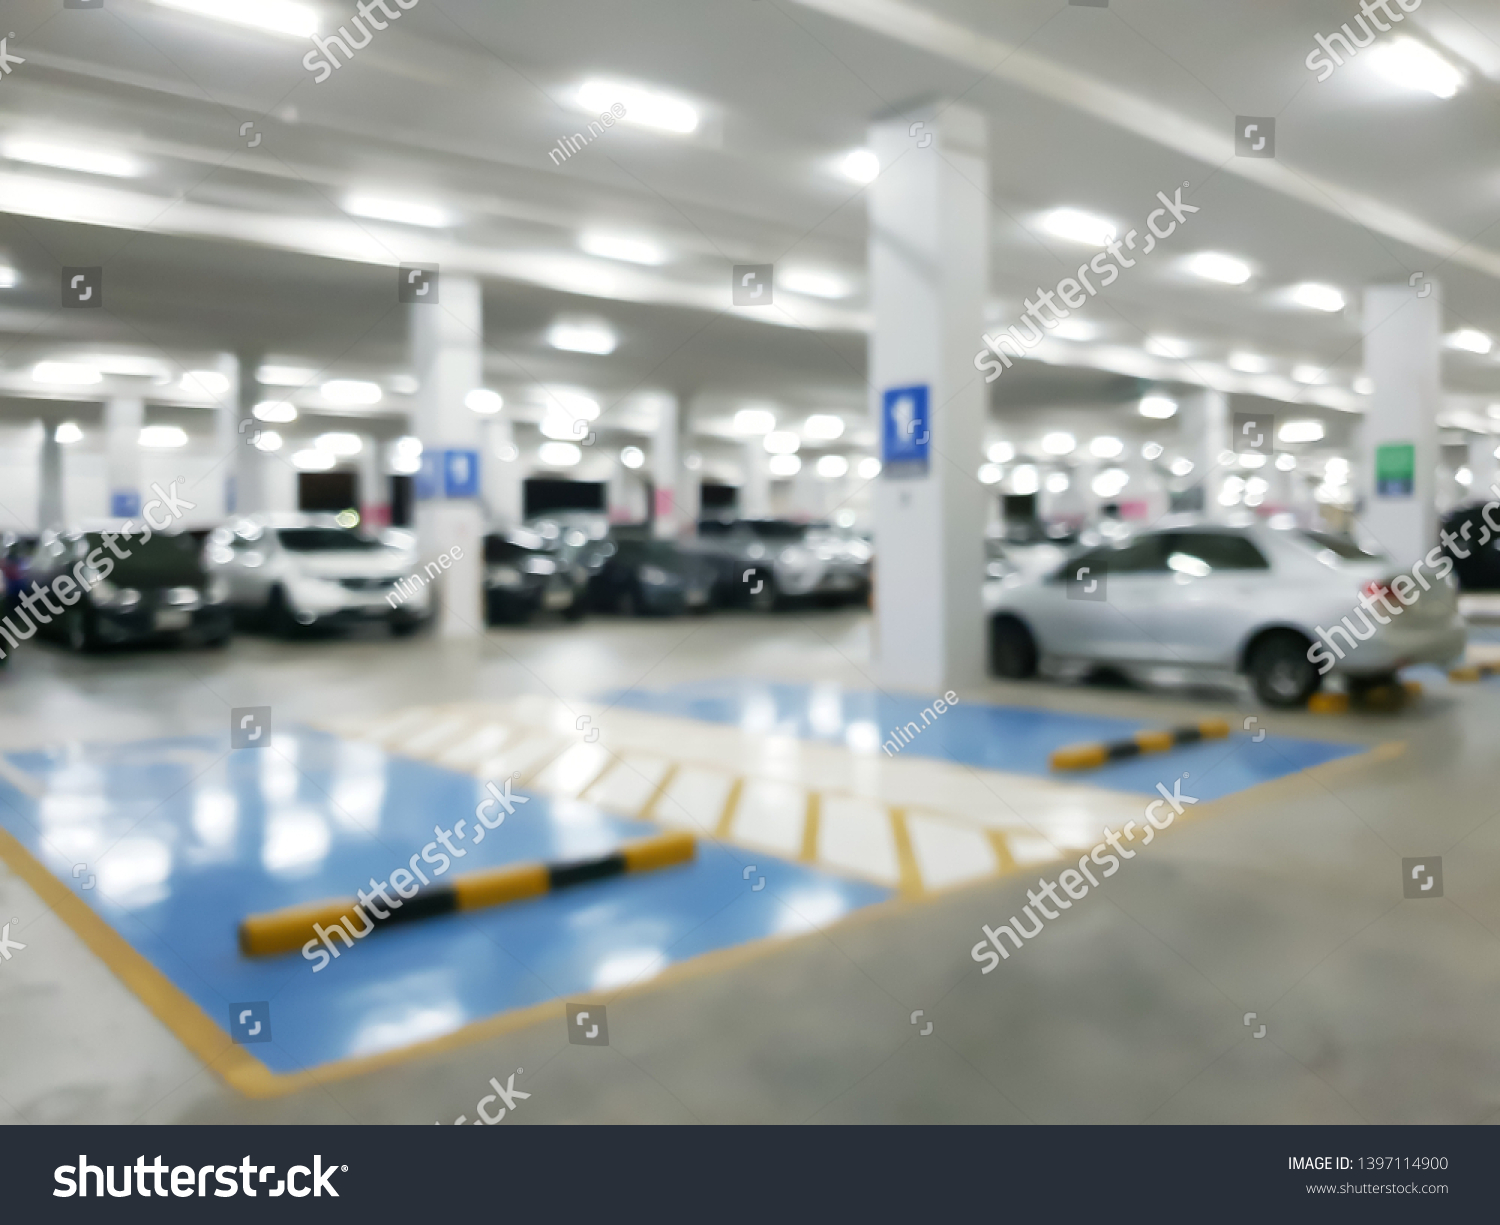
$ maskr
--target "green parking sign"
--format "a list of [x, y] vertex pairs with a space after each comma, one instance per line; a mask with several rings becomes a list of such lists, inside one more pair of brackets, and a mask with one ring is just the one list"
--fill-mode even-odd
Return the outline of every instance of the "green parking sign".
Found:
[[1415, 445], [1407, 443], [1378, 445], [1376, 449], [1375, 460], [1375, 486], [1377, 495], [1385, 497], [1400, 497], [1411, 496], [1414, 492], [1415, 462]]

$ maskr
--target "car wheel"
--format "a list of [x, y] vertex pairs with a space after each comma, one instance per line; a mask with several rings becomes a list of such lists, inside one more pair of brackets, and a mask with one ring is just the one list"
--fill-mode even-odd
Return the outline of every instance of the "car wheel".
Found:
[[80, 608], [74, 610], [67, 618], [64, 627], [64, 634], [67, 647], [75, 653], [83, 653], [94, 649], [96, 639], [86, 610]]
[[1016, 617], [1002, 615], [991, 622], [990, 639], [991, 669], [997, 675], [1006, 679], [1028, 679], [1037, 673], [1038, 653], [1035, 641], [1027, 626]]
[[1304, 706], [1321, 684], [1322, 678], [1307, 656], [1308, 643], [1302, 636], [1288, 631], [1267, 636], [1255, 645], [1248, 660], [1247, 671], [1257, 697], [1268, 706], [1280, 708], [1294, 708]]
[[265, 621], [270, 632], [278, 637], [289, 638], [295, 636], [301, 628], [295, 619], [282, 588], [278, 586], [272, 589], [266, 608]]

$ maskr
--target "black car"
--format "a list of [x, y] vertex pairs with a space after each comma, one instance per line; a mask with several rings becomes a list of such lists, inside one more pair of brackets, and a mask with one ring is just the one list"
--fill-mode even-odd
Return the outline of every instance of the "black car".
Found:
[[531, 531], [487, 534], [484, 540], [486, 618], [488, 622], [518, 624], [528, 621], [540, 611], [555, 611], [570, 619], [582, 617], [586, 606], [587, 571], [557, 550], [546, 548], [544, 539]]
[[1445, 545], [1444, 551], [1452, 558], [1455, 578], [1461, 591], [1500, 592], [1500, 525], [1500, 513], [1492, 509], [1486, 517], [1482, 504], [1458, 508], [1443, 519], [1442, 528], [1454, 542], [1452, 546]]
[[589, 581], [590, 605], [596, 609], [628, 616], [644, 614], [673, 615], [688, 611], [705, 612], [712, 606], [711, 595], [714, 582], [714, 569], [703, 559], [687, 552], [670, 540], [652, 538], [648, 534], [616, 531], [605, 541], [606, 558], [596, 574]]
[[45, 538], [37, 549], [28, 572], [27, 594], [39, 588], [46, 598], [21, 596], [41, 613], [33, 618], [42, 636], [60, 640], [76, 651], [155, 640], [168, 640], [214, 647], [227, 643], [233, 630], [224, 581], [209, 579], [202, 563], [200, 541], [188, 533], [146, 535], [138, 529], [132, 536], [110, 532], [67, 532]]

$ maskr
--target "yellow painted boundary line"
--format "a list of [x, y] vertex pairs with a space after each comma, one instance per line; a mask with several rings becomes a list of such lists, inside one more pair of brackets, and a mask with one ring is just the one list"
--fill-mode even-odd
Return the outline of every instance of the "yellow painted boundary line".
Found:
[[[457, 1049], [558, 1017], [562, 997], [478, 1020], [440, 1037], [373, 1055], [335, 1061], [291, 1074], [276, 1074], [252, 1057], [117, 932], [63, 884], [6, 830], [0, 827], [0, 855], [142, 1001], [193, 1054], [245, 1096], [260, 1099], [276, 1097]], [[649, 993], [678, 982], [748, 964], [774, 952], [825, 935], [828, 931], [911, 909], [937, 895], [898, 892], [889, 899], [851, 912], [833, 924], [788, 936], [766, 937], [708, 952], [670, 965], [650, 980], [615, 990], [606, 997], [611, 1001]], [[1405, 753], [1405, 742], [1390, 742], [1358, 754], [1270, 780], [1185, 812], [1182, 818], [1199, 818], [1240, 807], [1245, 796], [1271, 800], [1310, 781], [1323, 782], [1347, 771], [1352, 766], [1390, 761]], [[889, 809], [904, 877], [908, 862], [915, 868], [903, 811]], [[976, 889], [1018, 872], [1011, 860], [1012, 870], [950, 886], [941, 893], [950, 894]], [[720, 823], [730, 821], [743, 779], [737, 777]]]

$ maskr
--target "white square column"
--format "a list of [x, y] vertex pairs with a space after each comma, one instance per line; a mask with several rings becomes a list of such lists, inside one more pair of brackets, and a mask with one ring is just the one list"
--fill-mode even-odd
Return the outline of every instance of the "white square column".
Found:
[[114, 518], [139, 519], [144, 500], [141, 496], [142, 482], [142, 468], [139, 438], [145, 420], [144, 401], [138, 397], [114, 397], [106, 402], [104, 411], [106, 470], [108, 483], [109, 515]]
[[874, 499], [876, 574], [876, 672], [881, 684], [929, 693], [976, 682], [985, 675], [983, 607], [985, 490], [978, 480], [988, 391], [972, 360], [980, 348], [990, 259], [987, 125], [981, 114], [966, 107], [933, 103], [872, 125], [869, 144], [883, 169], [868, 188], [872, 331], [870, 343], [870, 404], [877, 437], [884, 437], [887, 390], [926, 387], [930, 436], [926, 469], [883, 470]]
[[680, 400], [676, 395], [662, 394], [653, 397], [657, 413], [657, 426], [652, 445], [653, 506], [652, 513], [653, 535], [659, 538], [674, 539], [684, 531], [680, 511], [682, 474], [680, 435]]
[[414, 415], [416, 432], [423, 445], [422, 468], [416, 479], [416, 520], [421, 566], [447, 558], [436, 590], [438, 631], [443, 637], [477, 637], [485, 631], [482, 592], [482, 528], [481, 419], [464, 401], [470, 392], [482, 387], [482, 294], [475, 278], [443, 275], [438, 285], [438, 301], [408, 304], [414, 372], [419, 384]]
[[1364, 299], [1364, 370], [1374, 385], [1365, 407], [1357, 472], [1361, 507], [1358, 518], [1361, 527], [1403, 568], [1426, 554], [1437, 541], [1436, 502], [1436, 468], [1439, 460], [1436, 419], [1441, 403], [1442, 288], [1429, 279], [1421, 289], [1432, 288], [1425, 298], [1407, 284], [1368, 287]]

